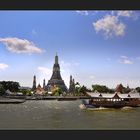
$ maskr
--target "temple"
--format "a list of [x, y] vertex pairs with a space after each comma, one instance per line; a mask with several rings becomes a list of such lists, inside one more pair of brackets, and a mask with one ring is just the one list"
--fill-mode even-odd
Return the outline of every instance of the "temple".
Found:
[[36, 76], [34, 75], [33, 79], [33, 83], [32, 90], [35, 90], [36, 88]]
[[73, 78], [72, 80], [72, 75], [70, 75], [69, 90], [69, 93], [74, 94], [75, 92], [75, 82]]
[[67, 92], [68, 91], [66, 86], [64, 82], [61, 77], [60, 70], [59, 61], [58, 63], [58, 58], [57, 53], [55, 57], [55, 62], [53, 66], [53, 72], [51, 77], [49, 81], [48, 82], [48, 83], [45, 87], [46, 90], [49, 91], [51, 91], [49, 90], [53, 88], [52, 87], [56, 86], [60, 88], [62, 88], [60, 89], [64, 92]]

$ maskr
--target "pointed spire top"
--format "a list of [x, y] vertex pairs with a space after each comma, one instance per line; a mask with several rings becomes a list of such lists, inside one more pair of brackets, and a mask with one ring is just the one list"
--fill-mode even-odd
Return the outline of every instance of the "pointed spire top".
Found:
[[58, 56], [56, 51], [55, 62], [55, 64], [58, 64]]
[[39, 82], [38, 87], [41, 87], [40, 83]]
[[128, 82], [127, 84], [127, 88], [129, 88]]

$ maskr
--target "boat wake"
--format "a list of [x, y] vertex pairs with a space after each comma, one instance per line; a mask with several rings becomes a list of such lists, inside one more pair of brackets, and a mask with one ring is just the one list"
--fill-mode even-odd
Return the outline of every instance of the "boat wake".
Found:
[[81, 109], [86, 109], [86, 106], [84, 104], [80, 104], [79, 107]]
[[[102, 110], [114, 110], [114, 108], [110, 108], [100, 107], [95, 107], [91, 105], [87, 105], [81, 104], [79, 106], [80, 109], [82, 109], [86, 110], [84, 109], [89, 110], [97, 111]], [[122, 110], [129, 110], [133, 109], [133, 107], [127, 106], [120, 108]]]
[[99, 108], [92, 106], [87, 106], [83, 104], [80, 104], [79, 107], [80, 109], [93, 110], [93, 111], [104, 110], [108, 109], [109, 108], [101, 107], [97, 107]]
[[133, 107], [127, 106], [123, 107], [122, 106], [121, 110], [126, 110], [133, 109]]

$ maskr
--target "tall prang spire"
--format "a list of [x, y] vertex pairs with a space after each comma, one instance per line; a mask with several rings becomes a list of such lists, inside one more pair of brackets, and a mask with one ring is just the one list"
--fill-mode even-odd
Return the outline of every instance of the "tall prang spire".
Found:
[[54, 62], [52, 75], [49, 81], [48, 80], [48, 84], [45, 86], [47, 90], [48, 89], [50, 88], [48, 87], [54, 86], [54, 85], [61, 88], [63, 92], [64, 91], [67, 92], [67, 88], [63, 80], [62, 79], [60, 72], [60, 68], [58, 60], [58, 56], [56, 52], [55, 58], [55, 62]]
[[58, 64], [58, 56], [56, 51], [55, 62], [55, 64]]
[[61, 77], [59, 73], [60, 73], [60, 67], [58, 61], [58, 56], [56, 52], [55, 60], [54, 64], [53, 69], [54, 74], [58, 73], [58, 76]]
[[36, 88], [36, 76], [34, 74], [33, 81], [33, 85], [32, 90], [35, 90]]

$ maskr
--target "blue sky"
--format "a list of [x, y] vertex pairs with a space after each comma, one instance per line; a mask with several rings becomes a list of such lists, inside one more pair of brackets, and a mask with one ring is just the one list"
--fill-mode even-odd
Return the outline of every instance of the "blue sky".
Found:
[[32, 86], [33, 75], [36, 75], [38, 83], [42, 84], [45, 77], [47, 83], [51, 76], [55, 53], [58, 53], [61, 70], [61, 74], [67, 86], [69, 85], [69, 76], [72, 75], [81, 85], [85, 85], [90, 88], [92, 84], [101, 84], [113, 88], [121, 82], [125, 87], [128, 83], [131, 88], [140, 86], [140, 38], [139, 40], [140, 32], [139, 26], [140, 20], [140, 11], [80, 11], [72, 10], [70, 11], [0, 11], [0, 80], [10, 80], [19, 81], [21, 86]]

